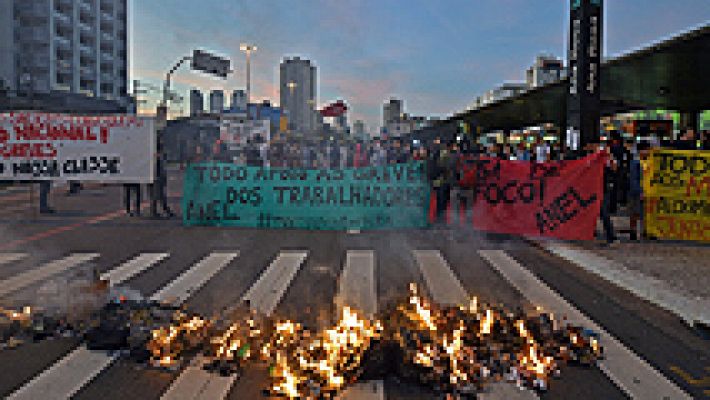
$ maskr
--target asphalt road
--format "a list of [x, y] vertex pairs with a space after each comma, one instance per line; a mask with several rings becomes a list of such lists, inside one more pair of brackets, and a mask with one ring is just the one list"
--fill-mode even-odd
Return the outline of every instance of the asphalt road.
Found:
[[[239, 251], [238, 255], [187, 299], [186, 304], [190, 309], [206, 314], [215, 313], [238, 302], [279, 255], [292, 250], [305, 251], [308, 255], [273, 310], [276, 316], [302, 321], [306, 326], [321, 327], [332, 322], [335, 314], [334, 300], [347, 252], [353, 250], [372, 250], [375, 255], [375, 279], [378, 309], [387, 309], [406, 296], [409, 282], [414, 282], [426, 289], [428, 285], [413, 254], [417, 250], [437, 250], [465, 291], [483, 301], [527, 308], [535, 306], [480, 255], [479, 250], [502, 250], [535, 276], [606, 330], [668, 380], [696, 398], [710, 398], [710, 343], [696, 335], [674, 316], [518, 238], [483, 234], [464, 229], [436, 228], [421, 230], [364, 232], [358, 233], [319, 231], [237, 229], [199, 227], [183, 228], [178, 220], [156, 220], [128, 217], [119, 211], [123, 208], [121, 187], [95, 186], [73, 196], [66, 196], [63, 190], [54, 190], [52, 202], [58, 213], [50, 216], [37, 216], [30, 207], [28, 191], [0, 192], [0, 253], [23, 253], [22, 259], [0, 265], [0, 285], [19, 274], [39, 268], [49, 262], [77, 253], [97, 253], [96, 258], [55, 275], [52, 279], [77, 274], [93, 268], [103, 273], [143, 253], [168, 253], [166, 258], [127, 281], [127, 285], [145, 295], [155, 293], [211, 254], [222, 251]], [[170, 372], [148, 369], [127, 361], [118, 360], [78, 387], [74, 399], [157, 399], [171, 386], [181, 371]], [[24, 345], [16, 350], [0, 350], [0, 396], [7, 396], [21, 388], [78, 346], [78, 339], [64, 339]], [[565, 367], [561, 379], [552, 381], [549, 391], [540, 397], [547, 399], [608, 399], [627, 398], [626, 393], [598, 368]], [[225, 397], [231, 399], [260, 398], [267, 381], [266, 366], [255, 366], [233, 383]], [[386, 399], [436, 399], [436, 394], [391, 377], [384, 381]], [[17, 305], [33, 299], [44, 283], [44, 279], [1, 297], [0, 305]], [[171, 198], [176, 209], [180, 193], [179, 179], [171, 180]]]

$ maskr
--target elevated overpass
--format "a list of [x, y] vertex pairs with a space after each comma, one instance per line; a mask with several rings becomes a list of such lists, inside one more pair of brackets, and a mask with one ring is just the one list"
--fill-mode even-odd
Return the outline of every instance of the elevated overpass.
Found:
[[[710, 29], [710, 25], [706, 25], [653, 45], [603, 62], [601, 70], [601, 89], [602, 115], [607, 116], [634, 110], [663, 109], [678, 111], [688, 119], [697, 121], [697, 114], [710, 108]], [[558, 127], [566, 127], [568, 78], [558, 82], [529, 90], [522, 94], [458, 113], [427, 128], [413, 133], [412, 137], [428, 140], [434, 137], [451, 138], [456, 135], [459, 123], [464, 122], [470, 124], [474, 133], [477, 126], [484, 132], [495, 130], [509, 131], [545, 123], [552, 123]]]

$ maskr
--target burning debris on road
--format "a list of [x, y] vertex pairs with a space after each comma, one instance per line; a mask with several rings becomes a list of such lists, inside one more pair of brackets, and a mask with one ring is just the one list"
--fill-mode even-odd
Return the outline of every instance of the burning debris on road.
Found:
[[28, 341], [33, 341], [42, 340], [51, 336], [60, 335], [65, 332], [71, 330], [71, 327], [61, 321], [46, 315], [36, 312], [30, 306], [26, 306], [19, 310], [13, 310], [0, 307], [0, 349], [12, 349]]
[[602, 356], [602, 350], [595, 335], [578, 327], [566, 326], [558, 327], [552, 315], [540, 312], [525, 314], [520, 310], [511, 311], [500, 307], [479, 307], [475, 297], [468, 306], [440, 307], [417, 295], [416, 287], [412, 284], [409, 302], [401, 305], [388, 317], [386, 335], [397, 343], [403, 354], [402, 365], [399, 371], [401, 376], [417, 381], [441, 392], [463, 395], [472, 395], [481, 390], [486, 382], [504, 380], [514, 382], [520, 386], [542, 391], [547, 389], [550, 377], [558, 376], [560, 363], [573, 362], [590, 365]]
[[262, 354], [272, 364], [271, 377], [274, 382], [269, 392], [274, 395], [283, 395], [293, 398], [332, 398], [348, 384], [355, 382], [361, 373], [366, 353], [372, 348], [372, 342], [380, 339], [383, 328], [378, 321], [371, 322], [360, 318], [351, 308], [345, 307], [340, 320], [334, 327], [314, 334], [289, 321], [278, 323], [270, 341], [263, 347]]
[[382, 314], [380, 320], [363, 319], [355, 310], [344, 307], [339, 321], [329, 328], [315, 333], [294, 322], [268, 319], [249, 309], [248, 303], [218, 318], [203, 318], [182, 308], [142, 299], [138, 296], [108, 295], [109, 301], [78, 329], [62, 320], [43, 315], [27, 307], [20, 311], [0, 309], [0, 342], [9, 349], [25, 340], [35, 340], [69, 331], [83, 335], [90, 349], [120, 351], [136, 361], [158, 368], [177, 369], [188, 359], [198, 354], [202, 355], [204, 369], [222, 375], [239, 374], [249, 362], [260, 360], [270, 364], [271, 383], [264, 394], [296, 398], [331, 399], [355, 381], [393, 375], [460, 398], [474, 398], [489, 382], [508, 381], [532, 390], [546, 391], [552, 377], [559, 377], [559, 366], [568, 363], [590, 366], [603, 356], [597, 335], [583, 328], [559, 323], [554, 316], [539, 310], [527, 313], [498, 306], [479, 305], [475, 297], [467, 306], [438, 306], [419, 294], [416, 286], [412, 283], [410, 296], [392, 311]]

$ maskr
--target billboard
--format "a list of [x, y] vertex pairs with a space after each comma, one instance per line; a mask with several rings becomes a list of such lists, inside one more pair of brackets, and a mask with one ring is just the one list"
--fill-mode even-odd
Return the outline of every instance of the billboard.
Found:
[[126, 183], [150, 183], [153, 179], [156, 139], [153, 119], [124, 115], [96, 116], [32, 112], [9, 112], [0, 114], [0, 180], [34, 181], [39, 180], [69, 180]]

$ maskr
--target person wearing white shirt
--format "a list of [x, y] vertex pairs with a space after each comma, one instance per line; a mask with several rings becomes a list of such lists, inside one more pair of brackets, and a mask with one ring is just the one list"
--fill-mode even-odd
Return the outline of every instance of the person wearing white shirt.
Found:
[[549, 160], [550, 150], [550, 149], [549, 145], [545, 142], [541, 140], [539, 140], [537, 145], [535, 149], [536, 159], [537, 162], [545, 162]]

